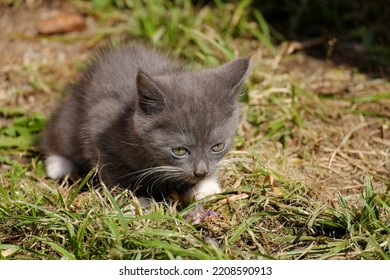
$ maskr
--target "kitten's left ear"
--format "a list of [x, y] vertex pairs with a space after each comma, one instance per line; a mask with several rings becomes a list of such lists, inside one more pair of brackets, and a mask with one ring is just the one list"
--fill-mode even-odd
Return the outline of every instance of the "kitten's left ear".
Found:
[[249, 72], [250, 61], [250, 57], [245, 57], [243, 58], [239, 58], [229, 63], [227, 63], [216, 69], [217, 73], [227, 82], [231, 89], [229, 94], [235, 94], [239, 91], [243, 84]]

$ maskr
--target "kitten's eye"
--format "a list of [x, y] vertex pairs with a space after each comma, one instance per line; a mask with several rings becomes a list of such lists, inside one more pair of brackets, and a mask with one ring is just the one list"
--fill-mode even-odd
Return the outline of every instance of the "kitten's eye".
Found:
[[210, 149], [214, 152], [219, 152], [223, 150], [225, 146], [225, 143], [219, 143], [215, 145]]
[[177, 157], [183, 157], [190, 153], [189, 152], [188, 148], [184, 147], [175, 147], [177, 148], [172, 148], [172, 150], [173, 154]]

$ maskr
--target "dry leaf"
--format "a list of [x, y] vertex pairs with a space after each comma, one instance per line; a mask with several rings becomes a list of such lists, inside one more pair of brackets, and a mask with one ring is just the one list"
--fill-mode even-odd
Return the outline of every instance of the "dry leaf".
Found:
[[278, 196], [282, 196], [283, 194], [280, 188], [276, 187], [272, 187], [271, 191], [273, 195]]
[[264, 186], [268, 181], [269, 183], [269, 185], [272, 186], [274, 185], [275, 178], [271, 175], [267, 175], [264, 177], [260, 178], [259, 182], [260, 186]]
[[84, 17], [79, 14], [75, 13], [67, 13], [65, 12], [53, 17], [39, 21], [36, 26], [37, 31], [42, 34], [50, 34], [65, 33], [82, 30], [85, 28], [86, 24]]

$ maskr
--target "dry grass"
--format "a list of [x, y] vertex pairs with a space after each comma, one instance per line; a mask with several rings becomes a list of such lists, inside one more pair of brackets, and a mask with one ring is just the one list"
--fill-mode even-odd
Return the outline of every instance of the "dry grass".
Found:
[[[390, 203], [389, 199], [390, 183], [390, 85], [386, 79], [374, 79], [354, 69], [309, 57], [300, 51], [272, 44], [265, 22], [250, 20], [248, 7], [229, 4], [221, 8], [206, 6], [198, 10], [187, 2], [181, 6], [167, 7], [175, 13], [179, 11], [176, 26], [161, 28], [165, 13], [157, 13], [152, 23], [135, 7], [125, 10], [114, 9], [109, 12], [100, 11], [87, 2], [75, 1], [70, 4], [42, 5], [5, 10], [0, 19], [0, 28], [6, 32], [0, 46], [5, 53], [0, 60], [0, 257], [6, 259], [180, 259], [388, 259], [390, 255]], [[235, 148], [229, 156], [243, 159], [228, 166], [221, 179], [226, 191], [209, 201], [203, 201], [189, 206], [153, 204], [148, 208], [142, 208], [138, 200], [125, 191], [109, 191], [103, 186], [90, 189], [88, 177], [73, 184], [54, 182], [45, 178], [41, 160], [36, 152], [35, 140], [68, 81], [74, 78], [95, 47], [130, 40], [128, 38], [150, 42], [170, 51], [172, 55], [192, 61], [196, 65], [213, 65], [240, 55], [252, 55], [252, 71], [248, 83], [248, 96], [244, 97], [242, 122], [239, 128]], [[87, 16], [87, 29], [83, 32], [45, 37], [35, 34], [34, 23], [59, 9], [80, 10]], [[191, 214], [204, 213], [201, 220], [192, 225]], [[196, 9], [199, 16], [190, 18]], [[149, 9], [158, 4], [150, 1]]]
[[[259, 59], [254, 63], [260, 70], [258, 76], [251, 79], [260, 79], [250, 92], [248, 115], [249, 124], [245, 124], [249, 135], [245, 138], [277, 142], [271, 154], [280, 154], [285, 165], [292, 173], [300, 174], [310, 182], [314, 183], [331, 197], [340, 192], [347, 195], [361, 192], [364, 175], [372, 176], [378, 188], [384, 192], [389, 186], [389, 142], [390, 136], [388, 114], [390, 106], [388, 81], [380, 79], [373, 80], [347, 67], [332, 65], [299, 54], [292, 58], [286, 58], [286, 65], [279, 65], [273, 74], [261, 69], [268, 69], [263, 58]], [[273, 65], [274, 61], [270, 60], [268, 64]], [[273, 113], [267, 116], [267, 110]], [[252, 129], [251, 124], [255, 126], [255, 130]]]

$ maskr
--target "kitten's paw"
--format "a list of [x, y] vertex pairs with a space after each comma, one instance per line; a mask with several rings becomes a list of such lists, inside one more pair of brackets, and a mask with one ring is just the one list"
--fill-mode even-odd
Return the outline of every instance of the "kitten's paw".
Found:
[[186, 197], [190, 200], [194, 199], [197, 200], [203, 199], [204, 197], [222, 192], [222, 190], [216, 178], [211, 177], [204, 180], [200, 182], [188, 191], [187, 195], [186, 193]]
[[45, 166], [46, 172], [49, 177], [53, 179], [57, 179], [62, 177], [74, 171], [74, 164], [68, 159], [62, 156], [58, 155], [49, 155], [45, 160]]

